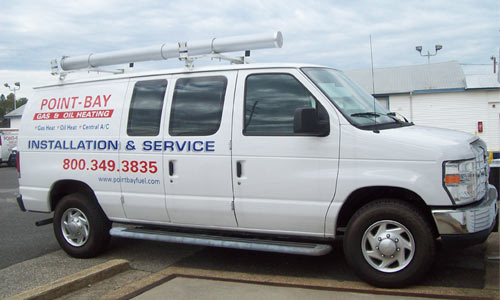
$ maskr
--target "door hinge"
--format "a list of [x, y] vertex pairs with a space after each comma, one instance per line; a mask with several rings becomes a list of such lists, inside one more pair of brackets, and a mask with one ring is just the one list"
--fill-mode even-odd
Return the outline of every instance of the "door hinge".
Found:
[[120, 198], [121, 204], [124, 205], [124, 197], [123, 194]]
[[234, 199], [231, 203], [231, 208], [234, 212], [235, 210]]
[[230, 140], [229, 143], [229, 150], [232, 150], [232, 140]]

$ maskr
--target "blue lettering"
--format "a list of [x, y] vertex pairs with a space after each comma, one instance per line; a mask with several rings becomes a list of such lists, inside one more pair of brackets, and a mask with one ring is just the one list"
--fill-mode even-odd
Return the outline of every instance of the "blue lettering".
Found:
[[205, 144], [205, 152], [214, 152], [215, 150], [215, 141], [206, 141]]
[[154, 144], [154, 151], [162, 151], [162, 141], [155, 141]]
[[106, 141], [101, 140], [97, 142], [97, 149], [100, 150], [106, 150], [108, 145], [107, 145]]
[[173, 141], [165, 141], [164, 144], [164, 151], [167, 151], [169, 148], [172, 153], [174, 150], [174, 145]]
[[[201, 141], [197, 141], [193, 142], [193, 151], [198, 152], [204, 151], [203, 150], [203, 142]], [[199, 146], [201, 147], [197, 148], [197, 144], [201, 145]]]
[[118, 150], [119, 148], [119, 143], [116, 139], [115, 141], [108, 141], [108, 150]]
[[182, 144], [182, 148], [177, 140], [176, 142], [175, 142], [175, 143], [177, 147], [178, 151], [182, 152], [186, 146], [186, 141], [183, 141]]
[[151, 143], [153, 142], [149, 141], [144, 141], [143, 144], [143, 151], [150, 151], [152, 148]]
[[[120, 145], [118, 140], [81, 140], [77, 141], [71, 140], [28, 140], [28, 149], [53, 150], [113, 150], [119, 150], [119, 145]], [[161, 149], [161, 142], [159, 146]], [[149, 144], [146, 141], [145, 144]]]

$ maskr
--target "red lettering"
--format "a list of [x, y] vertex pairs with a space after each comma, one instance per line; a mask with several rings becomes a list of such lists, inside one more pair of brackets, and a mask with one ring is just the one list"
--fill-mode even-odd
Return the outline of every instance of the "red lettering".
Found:
[[36, 115], [35, 113], [34, 120], [46, 120], [51, 119], [51, 113], [37, 113]]
[[44, 98], [45, 99], [42, 99], [40, 110], [43, 110], [44, 106], [46, 106], [48, 102], [48, 99]]
[[78, 96], [74, 97], [71, 97], [72, 101], [73, 99], [72, 106], [71, 108], [75, 108], [76, 100], [80, 99], [79, 98]]
[[96, 106], [102, 107], [101, 106], [100, 95], [97, 95], [92, 106], [92, 108]]
[[104, 107], [108, 107], [107, 106], [109, 99], [110, 101], [111, 95], [110, 93], [107, 98], [106, 95], [103, 95], [104, 101]]
[[63, 114], [58, 116], [59, 119], [70, 119], [91, 118], [111, 118], [113, 114], [113, 110], [89, 110], [85, 111], [65, 112]]
[[92, 105], [92, 96], [86, 96], [85, 99], [84, 104], [84, 108], [90, 108]]
[[51, 110], [55, 108], [57, 103], [57, 100], [55, 98], [51, 98], [48, 103], [48, 109]]
[[70, 98], [62, 97], [64, 98], [59, 98], [59, 102], [57, 106], [58, 109], [67, 109], [69, 108], [69, 104]]

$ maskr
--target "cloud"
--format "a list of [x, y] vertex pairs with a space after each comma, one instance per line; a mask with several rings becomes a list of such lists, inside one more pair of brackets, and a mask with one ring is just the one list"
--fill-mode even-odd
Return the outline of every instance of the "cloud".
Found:
[[12, 92], [8, 88], [4, 87], [4, 83], [8, 83], [12, 86], [14, 86], [14, 82], [21, 82], [21, 89], [15, 93], [18, 99], [24, 97], [30, 98], [32, 91], [32, 87], [34, 87], [48, 84], [54, 81], [55, 78], [51, 77], [50, 72], [45, 71], [19, 70], [0, 70], [0, 94], [6, 95]]
[[[497, 0], [471, 1], [442, 1], [422, 0], [417, 2], [389, 0], [374, 1], [360, 0], [341, 2], [323, 0], [233, 1], [226, 0], [212, 1], [153, 1], [109, 0], [105, 1], [5, 0], [2, 4], [4, 13], [0, 21], [0, 69], [7, 70], [43, 71], [49, 73], [50, 60], [65, 55], [77, 55], [160, 44], [281, 30], [284, 35], [284, 49], [252, 51], [252, 57], [259, 62], [301, 62], [325, 65], [342, 69], [360, 69], [370, 67], [370, 51], [369, 36], [372, 35], [374, 62], [375, 67], [383, 67], [426, 63], [426, 58], [420, 56], [415, 50], [415, 46], [422, 45], [425, 51], [433, 52], [435, 44], [443, 44], [443, 49], [431, 60], [435, 62], [455, 60], [465, 63], [489, 63], [491, 55], [498, 55], [500, 20]], [[165, 62], [138, 64], [137, 67], [180, 67], [179, 61], [173, 60]]]

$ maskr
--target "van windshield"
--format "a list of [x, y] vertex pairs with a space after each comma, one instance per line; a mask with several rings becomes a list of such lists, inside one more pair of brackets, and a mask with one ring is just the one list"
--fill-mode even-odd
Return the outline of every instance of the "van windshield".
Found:
[[410, 123], [403, 122], [394, 116], [372, 96], [341, 72], [332, 69], [324, 68], [302, 68], [302, 70], [330, 100], [353, 125], [362, 129], [378, 129], [391, 128], [410, 125]]

